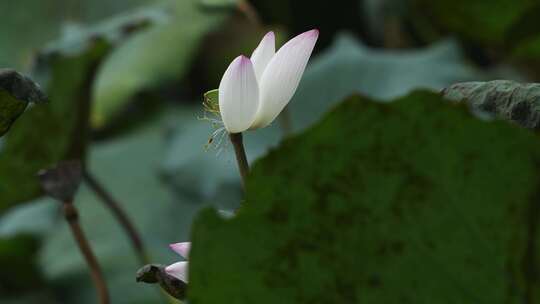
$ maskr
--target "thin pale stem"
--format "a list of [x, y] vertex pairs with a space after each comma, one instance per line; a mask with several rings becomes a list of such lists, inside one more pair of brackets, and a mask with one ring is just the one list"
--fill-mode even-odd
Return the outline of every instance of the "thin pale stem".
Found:
[[245, 190], [247, 178], [249, 171], [249, 163], [248, 163], [243, 142], [243, 138], [242, 133], [229, 133], [230, 140], [233, 145], [235, 151], [237, 162], [242, 180], [242, 184]]
[[63, 204], [63, 208], [65, 217], [70, 226], [74, 238], [87, 264], [90, 269], [90, 273], [95, 286], [100, 304], [110, 304], [109, 295], [105, 280], [99, 264], [79, 224], [78, 217], [78, 213], [72, 201], [65, 201]]
[[120, 205], [112, 196], [98, 181], [88, 170], [84, 170], [83, 175], [85, 181], [91, 189], [111, 211], [128, 236], [137, 255], [139, 260], [142, 265], [150, 263], [146, 253], [142, 239], [134, 225]]

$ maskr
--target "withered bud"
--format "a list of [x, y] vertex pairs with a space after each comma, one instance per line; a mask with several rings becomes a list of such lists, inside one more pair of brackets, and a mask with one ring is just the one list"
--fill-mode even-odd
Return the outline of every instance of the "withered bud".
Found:
[[14, 97], [19, 100], [27, 102], [40, 103], [49, 101], [44, 92], [41, 90], [40, 86], [29, 78], [12, 69], [0, 69], [0, 89], [7, 92]]
[[66, 161], [59, 163], [54, 167], [49, 169], [45, 169], [38, 172], [38, 175], [42, 189], [44, 190], [46, 194], [53, 198], [63, 202], [68, 202], [72, 201], [80, 185], [82, 177], [82, 166], [80, 161]]
[[150, 284], [158, 283], [168, 294], [177, 299], [184, 300], [186, 296], [187, 283], [184, 282], [166, 273], [164, 265], [153, 264], [149, 264], [144, 266], [137, 271], [136, 280], [138, 282], [142, 282]]

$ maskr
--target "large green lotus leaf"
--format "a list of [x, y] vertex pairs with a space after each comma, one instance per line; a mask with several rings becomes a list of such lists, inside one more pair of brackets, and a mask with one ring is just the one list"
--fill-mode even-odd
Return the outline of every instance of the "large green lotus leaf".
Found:
[[44, 197], [16, 206], [3, 213], [0, 219], [0, 240], [5, 239], [13, 238], [20, 234], [36, 236], [37, 237], [46, 235], [60, 217], [60, 205], [55, 201]]
[[[17, 2], [5, 1], [0, 2], [0, 11], [9, 13], [2, 16], [2, 27], [0, 31], [0, 66], [7, 66], [19, 69], [28, 68], [32, 62], [36, 50], [41, 48], [49, 41], [56, 38], [63, 30], [66, 23], [75, 24], [81, 24], [92, 23], [109, 16], [141, 5], [159, 1], [160, 0], [118, 0], [114, 1], [102, 0], [85, 0], [81, 1], [61, 0], [50, 1], [34, 0], [22, 0]], [[29, 24], [39, 24], [39, 26], [29, 26]], [[24, 35], [21, 35], [21, 29], [24, 29]]]
[[470, 114], [466, 107], [445, 103], [438, 94], [422, 91], [416, 91], [389, 104], [376, 103], [367, 98], [353, 96], [339, 105], [313, 127], [288, 139], [254, 165], [248, 180], [245, 200], [236, 217], [225, 220], [210, 208], [201, 213], [193, 226], [188, 297], [193, 303], [258, 303], [538, 303], [540, 286], [534, 275], [539, 269], [538, 201], [540, 142], [534, 133], [502, 121], [481, 121]]
[[56, 38], [62, 31], [65, 24], [83, 24], [92, 23], [109, 16], [140, 5], [159, 1], [161, 0], [117, 0], [113, 1], [105, 0], [80, 1], [62, 0], [46, 1], [38, 0], [21, 0], [16, 2], [10, 1], [0, 1], [0, 12], [4, 12], [2, 16], [2, 26], [0, 30], [0, 66], [22, 69], [27, 68], [32, 61], [36, 49], [40, 49], [49, 41]]
[[[478, 77], [475, 71], [467, 67], [457, 44], [451, 41], [446, 41], [422, 50], [410, 51], [382, 51], [369, 48], [361, 44], [348, 34], [341, 34], [332, 47], [313, 59], [307, 69], [296, 94], [288, 106], [291, 116], [294, 131], [302, 130], [315, 122], [339, 101], [355, 92], [361, 92], [369, 96], [386, 99], [402, 95], [417, 87], [439, 90], [456, 82], [471, 80]], [[221, 143], [218, 150], [211, 149], [206, 153], [201, 153], [200, 147], [205, 145], [213, 131], [209, 122], [198, 120], [193, 116], [186, 124], [173, 132], [169, 141], [170, 147], [162, 165], [164, 176], [178, 191], [211, 199], [213, 197], [230, 200], [235, 203], [241, 200], [241, 191], [231, 193], [229, 185], [239, 185], [240, 181], [232, 149], [226, 137]], [[245, 133], [245, 141], [248, 157], [251, 161], [265, 154], [269, 148], [276, 145], [282, 137], [278, 118], [271, 127]], [[221, 142], [218, 135], [214, 140], [214, 144]]]
[[477, 72], [466, 64], [460, 48], [455, 41], [446, 40], [424, 49], [407, 51], [385, 51], [378, 49], [373, 49], [363, 45], [347, 33], [343, 33], [336, 38], [332, 47], [314, 60], [306, 72], [297, 93], [290, 103], [289, 108], [291, 112], [293, 127], [297, 130], [302, 129], [316, 122], [326, 111], [344, 98], [355, 92], [359, 92], [368, 96], [387, 101], [393, 98], [404, 95], [416, 88], [439, 90], [453, 83], [482, 78]]
[[198, 0], [185, 0], [183, 1], [174, 1], [165, 7], [170, 14], [169, 18], [164, 22], [151, 27], [144, 31], [130, 38], [109, 56], [100, 70], [95, 84], [93, 88], [95, 105], [92, 115], [92, 122], [94, 127], [102, 127], [112, 117], [129, 102], [134, 95], [163, 83], [179, 79], [187, 71], [199, 45], [205, 35], [223, 20], [226, 13], [221, 11], [215, 12], [203, 10]]

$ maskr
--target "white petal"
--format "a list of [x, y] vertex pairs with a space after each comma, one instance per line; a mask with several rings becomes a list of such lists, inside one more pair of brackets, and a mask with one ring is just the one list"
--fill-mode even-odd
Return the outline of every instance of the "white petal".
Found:
[[271, 31], [265, 35], [258, 46], [254, 51], [251, 57], [251, 60], [253, 64], [257, 80], [260, 80], [263, 73], [268, 64], [272, 58], [275, 54], [275, 34]]
[[255, 119], [250, 129], [262, 128], [270, 124], [279, 114], [288, 103], [293, 96], [299, 84], [318, 37], [318, 30], [312, 30], [301, 34], [290, 40], [281, 48], [271, 60], [264, 72], [259, 83], [260, 97], [259, 105]]
[[189, 258], [189, 255], [191, 244], [190, 242], [180, 242], [182, 243], [178, 243], [170, 244], [169, 247], [174, 251], [183, 257], [187, 259]]
[[243, 56], [239, 56], [232, 62], [224, 74], [219, 87], [219, 104], [221, 117], [225, 127], [229, 133], [239, 133], [248, 129], [253, 121], [258, 107], [259, 97], [259, 90], [253, 66], [249, 58]]
[[188, 262], [182, 261], [184, 262], [178, 262], [170, 265], [165, 268], [165, 272], [170, 275], [176, 278], [185, 282], [186, 283], [188, 283]]

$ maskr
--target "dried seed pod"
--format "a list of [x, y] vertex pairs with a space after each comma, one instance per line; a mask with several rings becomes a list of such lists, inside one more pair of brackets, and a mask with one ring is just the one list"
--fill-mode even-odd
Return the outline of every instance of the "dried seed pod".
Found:
[[496, 116], [513, 122], [523, 127], [531, 129], [540, 129], [540, 84], [534, 83], [529, 83], [523, 84], [512, 81], [504, 80], [498, 80], [487, 82], [468, 82], [455, 84], [447, 88], [442, 91], [443, 96], [451, 100], [458, 102], [467, 102], [474, 109], [486, 113], [492, 114]]
[[166, 273], [164, 265], [150, 264], [146, 265], [137, 271], [136, 280], [138, 282], [142, 282], [150, 284], [154, 284], [158, 283], [161, 287], [164, 290], [170, 295], [177, 299], [184, 300], [186, 296], [187, 283], [184, 282]]
[[14, 70], [10, 69], [0, 69], [0, 90], [6, 91], [15, 98], [23, 101], [28, 102], [39, 103], [47, 101], [47, 97], [38, 84], [33, 81], [29, 78], [21, 74]]
[[10, 69], [0, 69], [0, 137], [6, 133], [17, 119], [25, 110], [29, 102], [39, 103], [47, 101], [47, 98], [38, 85], [33, 81], [14, 70]]
[[42, 170], [38, 173], [41, 185], [46, 194], [62, 202], [68, 202], [72, 201], [81, 182], [82, 176], [82, 166], [80, 161], [65, 161], [67, 162], [62, 162], [53, 168]]

